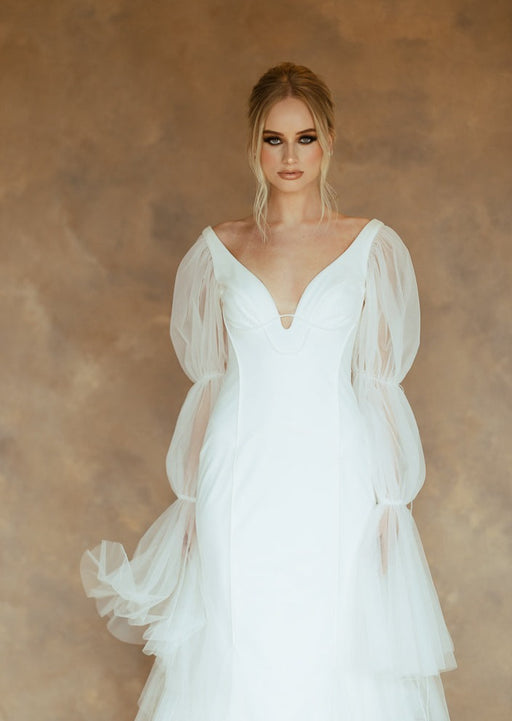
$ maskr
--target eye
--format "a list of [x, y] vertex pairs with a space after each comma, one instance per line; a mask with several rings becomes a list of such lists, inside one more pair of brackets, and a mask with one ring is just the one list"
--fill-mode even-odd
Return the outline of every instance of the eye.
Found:
[[300, 140], [301, 144], [309, 144], [317, 140], [317, 137], [312, 135], [304, 135], [300, 137]]
[[269, 136], [264, 138], [264, 142], [265, 142], [271, 145], [276, 145], [280, 144], [281, 140], [276, 136]]

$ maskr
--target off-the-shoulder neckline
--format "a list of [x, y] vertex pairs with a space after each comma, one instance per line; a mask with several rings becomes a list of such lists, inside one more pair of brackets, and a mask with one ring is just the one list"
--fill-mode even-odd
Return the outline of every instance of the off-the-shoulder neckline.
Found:
[[[332, 269], [349, 255], [360, 240], [364, 236], [375, 227], [380, 227], [384, 224], [378, 218], [371, 218], [363, 227], [353, 239], [347, 248], [313, 276], [304, 289], [295, 308], [294, 313], [280, 314], [274, 299], [265, 283], [252, 271], [246, 266], [229, 250], [216, 233], [211, 225], [206, 226], [203, 230], [203, 234], [209, 234], [215, 241], [218, 246], [242, 271], [246, 273], [260, 285], [268, 297], [272, 304], [276, 314], [280, 317], [284, 315], [289, 316], [295, 316], [298, 312], [311, 289], [319, 280], [326, 273]], [[293, 322], [290, 327], [286, 330], [294, 326]]]
[[[356, 245], [359, 238], [365, 235], [368, 230], [376, 224], [383, 225], [382, 221], [376, 218], [372, 218], [366, 223], [354, 237], [349, 245], [339, 254], [319, 271], [310, 281], [309, 285], [314, 279], [316, 277], [338, 262], [345, 254], [349, 252], [354, 245]], [[253, 276], [257, 277], [253, 271], [252, 271], [244, 264], [231, 252], [220, 238], [211, 225], [208, 225], [203, 229], [202, 234], [209, 233], [217, 242], [229, 255], [237, 263]]]

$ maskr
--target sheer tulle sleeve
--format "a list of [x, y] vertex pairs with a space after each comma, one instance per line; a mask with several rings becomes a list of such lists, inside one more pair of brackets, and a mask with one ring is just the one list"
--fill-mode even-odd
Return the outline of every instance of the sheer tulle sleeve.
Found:
[[366, 460], [376, 503], [369, 520], [354, 568], [351, 622], [352, 654], [362, 669], [381, 673], [412, 677], [432, 676], [455, 666], [452, 641], [448, 633], [412, 513], [412, 502], [422, 486], [425, 478], [425, 464], [417, 423], [400, 383], [410, 368], [418, 349], [420, 328], [420, 309], [415, 275], [408, 250], [398, 235], [389, 227], [383, 226], [376, 235], [369, 253], [365, 296], [353, 357], [353, 385], [363, 420], [367, 447]]
[[209, 250], [202, 234], [185, 254], [178, 267], [175, 280], [170, 325], [171, 339], [181, 366], [192, 382], [179, 413], [167, 456], [166, 465], [169, 481], [177, 498], [149, 528], [140, 540], [130, 561], [121, 544], [104, 540], [95, 548], [82, 554], [81, 577], [87, 595], [95, 599], [99, 615], [109, 617], [108, 626], [111, 633], [123, 641], [145, 644], [143, 651], [148, 654], [169, 655], [188, 637], [203, 627], [206, 619], [199, 584], [199, 561], [195, 530], [195, 499], [199, 454], [210, 413], [218, 393], [226, 364], [226, 340], [217, 283]]

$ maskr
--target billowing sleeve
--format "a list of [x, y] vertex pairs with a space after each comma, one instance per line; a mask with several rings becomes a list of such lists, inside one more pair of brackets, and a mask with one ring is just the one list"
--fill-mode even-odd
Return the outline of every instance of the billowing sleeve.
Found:
[[361, 668], [368, 671], [410, 677], [432, 676], [456, 666], [451, 639], [446, 626], [412, 512], [412, 502], [424, 483], [425, 467], [422, 446], [416, 421], [401, 384], [417, 353], [420, 334], [420, 311], [416, 279], [408, 249], [394, 230], [383, 225], [376, 234], [369, 252], [365, 296], [355, 343], [352, 365], [353, 385], [365, 431], [366, 455], [365, 461], [375, 499], [354, 566], [351, 624], [352, 653]]
[[143, 651], [148, 654], [168, 656], [189, 637], [203, 627], [206, 619], [200, 588], [198, 548], [195, 533], [195, 498], [200, 450], [211, 410], [219, 391], [226, 364], [226, 340], [217, 281], [214, 276], [212, 259], [204, 236], [200, 235], [181, 260], [176, 273], [173, 295], [170, 326], [171, 339], [181, 367], [192, 382], [179, 413], [166, 459], [167, 476], [177, 499], [153, 523], [140, 540], [130, 561], [121, 544], [104, 540], [95, 548], [83, 554], [80, 567], [82, 582], [87, 595], [94, 598], [100, 615], [109, 617], [107, 627], [112, 634], [123, 641], [145, 644]]

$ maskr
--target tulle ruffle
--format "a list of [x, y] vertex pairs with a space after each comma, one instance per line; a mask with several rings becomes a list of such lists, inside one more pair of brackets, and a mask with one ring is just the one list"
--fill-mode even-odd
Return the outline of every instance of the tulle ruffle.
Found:
[[104, 540], [96, 547], [83, 553], [80, 568], [83, 586], [88, 596], [94, 598], [99, 615], [108, 617], [107, 627], [114, 636], [125, 642], [144, 644], [144, 652], [150, 654], [171, 653], [205, 624], [205, 616], [200, 587], [199, 563], [197, 545], [192, 538], [187, 541], [190, 524], [190, 502], [178, 499], [154, 522], [141, 539], [130, 561], [121, 544]]
[[357, 557], [349, 590], [349, 604], [347, 636], [348, 662], [352, 668], [390, 678], [418, 678], [429, 677], [456, 667], [452, 641], [447, 629], [418, 532], [410, 510], [406, 505], [389, 505], [377, 504], [369, 519]]
[[340, 675], [340, 701], [339, 708], [343, 709], [341, 718], [357, 721], [450, 721], [445, 699], [443, 687], [439, 676], [424, 677], [417, 679], [408, 679], [378, 676], [353, 672], [347, 672]]

